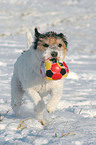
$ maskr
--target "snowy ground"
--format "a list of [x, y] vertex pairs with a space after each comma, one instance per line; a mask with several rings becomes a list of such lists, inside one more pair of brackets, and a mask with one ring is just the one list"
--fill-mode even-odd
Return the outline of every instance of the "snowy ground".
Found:
[[[96, 47], [96, 0], [46, 0], [0, 0], [0, 121], [0, 145], [96, 145]], [[24, 119], [16, 118], [11, 108], [10, 104], [11, 100], [10, 91], [10, 82], [13, 71], [13, 66], [17, 58], [21, 53], [27, 46], [26, 32], [29, 30], [33, 33], [33, 30], [36, 25], [42, 33], [50, 30], [58, 32], [63, 32], [67, 37], [69, 43], [67, 56], [65, 61], [70, 69], [70, 74], [65, 80], [65, 81], [62, 99], [59, 103], [56, 112], [50, 115], [50, 120], [49, 124], [44, 128], [38, 121], [33, 118], [29, 118]], [[32, 105], [27, 99], [28, 106]], [[30, 116], [30, 111], [28, 115]]]

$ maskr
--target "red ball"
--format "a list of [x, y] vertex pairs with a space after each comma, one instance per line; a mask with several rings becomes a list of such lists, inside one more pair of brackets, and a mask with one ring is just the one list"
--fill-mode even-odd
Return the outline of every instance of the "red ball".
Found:
[[52, 58], [54, 59], [48, 59], [42, 62], [44, 63], [41, 64], [40, 71], [41, 73], [44, 78], [48, 80], [58, 80], [64, 77], [68, 77], [67, 76], [69, 72], [69, 70], [65, 62], [63, 61], [64, 62], [59, 62], [58, 59]]

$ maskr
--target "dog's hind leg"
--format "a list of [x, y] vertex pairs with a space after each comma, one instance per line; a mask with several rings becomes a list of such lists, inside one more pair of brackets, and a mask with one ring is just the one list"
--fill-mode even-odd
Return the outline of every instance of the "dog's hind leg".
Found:
[[22, 89], [21, 83], [15, 75], [13, 75], [11, 82], [11, 102], [12, 108], [16, 115], [19, 116], [20, 116], [20, 108], [22, 101], [22, 97], [24, 93], [24, 91]]

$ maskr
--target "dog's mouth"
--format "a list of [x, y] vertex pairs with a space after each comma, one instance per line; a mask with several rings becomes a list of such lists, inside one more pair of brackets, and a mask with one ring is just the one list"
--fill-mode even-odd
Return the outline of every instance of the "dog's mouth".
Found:
[[53, 62], [51, 63], [56, 63], [57, 62], [57, 58], [52, 58], [49, 60]]

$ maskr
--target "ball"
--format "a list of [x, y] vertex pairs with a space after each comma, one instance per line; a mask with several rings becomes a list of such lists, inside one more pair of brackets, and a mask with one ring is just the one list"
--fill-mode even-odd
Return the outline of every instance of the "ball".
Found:
[[59, 60], [55, 58], [51, 59], [47, 59], [43, 61], [42, 62], [40, 68], [40, 73], [43, 75], [41, 76], [47, 80], [58, 80], [62, 78], [67, 77], [67, 76], [69, 72], [69, 71], [68, 67], [64, 61], [63, 62], [59, 62]]

